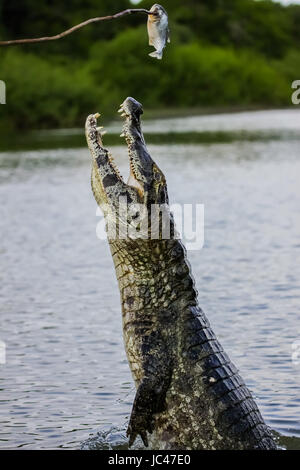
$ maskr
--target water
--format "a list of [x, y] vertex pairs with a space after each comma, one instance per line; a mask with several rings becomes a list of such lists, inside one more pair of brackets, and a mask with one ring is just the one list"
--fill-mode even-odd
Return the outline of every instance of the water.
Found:
[[[162, 120], [160, 119], [145, 121], [143, 127], [145, 133], [185, 132], [214, 131], [247, 131], [258, 132], [277, 131], [282, 134], [286, 132], [299, 131], [300, 125], [300, 111], [295, 107], [294, 109], [278, 110], [271, 110], [247, 112], [205, 115], [199, 116], [192, 116], [183, 118], [171, 118]], [[119, 123], [113, 123], [108, 129], [116, 132], [119, 128]]]
[[[0, 339], [6, 343], [6, 364], [0, 364], [0, 449], [110, 448], [125, 447], [124, 431], [134, 396], [134, 387], [123, 347], [119, 295], [111, 258], [107, 243], [96, 238], [96, 226], [100, 219], [90, 188], [90, 158], [87, 149], [29, 151], [0, 153], [1, 240], [0, 302], [1, 314]], [[300, 448], [300, 334], [299, 327], [300, 293], [299, 286], [300, 270], [299, 209], [300, 140], [234, 142], [229, 144], [148, 146], [152, 155], [167, 176], [171, 203], [203, 203], [205, 207], [205, 245], [201, 251], [190, 251], [189, 256], [199, 292], [199, 300], [219, 338], [252, 391], [268, 424], [281, 435], [280, 443], [288, 448]], [[122, 172], [128, 172], [127, 151], [123, 146], [112, 149]]]

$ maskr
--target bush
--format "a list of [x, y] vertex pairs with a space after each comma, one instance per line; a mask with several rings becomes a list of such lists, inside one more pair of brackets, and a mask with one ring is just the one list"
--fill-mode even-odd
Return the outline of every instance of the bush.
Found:
[[97, 90], [82, 64], [67, 63], [63, 65], [54, 64], [45, 59], [29, 54], [20, 53], [15, 49], [10, 49], [2, 59], [1, 70], [1, 79], [6, 82], [7, 92], [7, 104], [1, 108], [2, 114], [1, 118], [2, 126], [12, 121], [17, 128], [67, 127], [79, 124], [83, 125], [81, 121], [95, 106], [95, 96], [97, 96]]
[[289, 103], [290, 85], [282, 70], [273, 64], [269, 64], [259, 54], [244, 50], [238, 51], [232, 48], [224, 48], [205, 45], [196, 42], [167, 48], [162, 62], [146, 56], [146, 39], [144, 30], [136, 29], [125, 31], [109, 43], [104, 42], [96, 44], [91, 50], [91, 72], [95, 80], [98, 80], [104, 108], [114, 108], [128, 95], [132, 95], [145, 104], [148, 108], [173, 107], [250, 105], [272, 105], [276, 106]]
[[148, 56], [147, 46], [148, 38], [144, 25], [138, 28], [125, 30], [110, 41], [98, 41], [91, 46], [90, 55], [83, 60], [72, 61], [61, 56], [53, 56], [46, 58], [9, 48], [1, 59], [1, 79], [7, 83], [7, 104], [1, 107], [0, 126], [5, 129], [9, 127], [25, 128], [62, 127], [83, 126], [86, 115], [99, 110], [108, 118], [115, 114], [119, 104], [128, 96], [133, 96], [144, 104], [147, 109], [171, 108], [239, 106], [278, 106], [290, 104], [291, 81], [300, 77], [294, 76], [296, 64], [300, 64], [300, 54], [296, 51], [290, 51], [283, 60], [273, 60], [268, 62], [259, 53], [248, 50], [229, 47], [213, 46], [194, 41], [183, 44], [172, 44], [165, 49], [163, 61], [159, 61]]

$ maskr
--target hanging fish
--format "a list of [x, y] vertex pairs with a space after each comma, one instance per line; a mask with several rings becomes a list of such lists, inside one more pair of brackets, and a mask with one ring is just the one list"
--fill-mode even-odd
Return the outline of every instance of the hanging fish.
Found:
[[153, 46], [156, 50], [148, 55], [154, 57], [158, 59], [162, 59], [163, 50], [165, 47], [167, 42], [170, 42], [170, 33], [168, 23], [168, 15], [166, 11], [162, 6], [158, 4], [154, 4], [149, 11], [155, 13], [152, 15], [148, 15], [148, 20], [147, 25], [149, 40], [149, 45]]

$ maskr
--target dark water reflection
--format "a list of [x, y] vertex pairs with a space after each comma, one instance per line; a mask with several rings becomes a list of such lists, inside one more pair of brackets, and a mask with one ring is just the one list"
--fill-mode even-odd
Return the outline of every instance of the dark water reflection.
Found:
[[[122, 429], [130, 411], [134, 390], [123, 347], [118, 289], [107, 243], [96, 238], [96, 206], [90, 188], [90, 160], [87, 149], [0, 153], [1, 238], [0, 243], [1, 268], [0, 277], [1, 329], [0, 338], [7, 346], [7, 362], [0, 366], [0, 448], [78, 448], [88, 439], [112, 447], [123, 438]], [[241, 142], [213, 145], [150, 146], [151, 153], [167, 176], [171, 202], [205, 204], [205, 247], [200, 251], [190, 251], [189, 256], [199, 292], [199, 299], [222, 343], [236, 364], [257, 399], [266, 420], [273, 429], [285, 436], [281, 442], [291, 448], [300, 447], [300, 359], [292, 361], [293, 344], [300, 343], [299, 319], [300, 295], [299, 185], [300, 163], [299, 157], [300, 141]], [[114, 151], [123, 172], [127, 172], [126, 148], [116, 147]], [[120, 430], [109, 433], [114, 425]]]

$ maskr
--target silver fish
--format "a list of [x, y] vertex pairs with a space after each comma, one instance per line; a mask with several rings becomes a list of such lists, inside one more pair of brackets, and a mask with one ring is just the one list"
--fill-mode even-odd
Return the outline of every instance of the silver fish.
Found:
[[168, 15], [166, 11], [162, 6], [158, 4], [154, 4], [149, 11], [155, 13], [155, 15], [148, 15], [148, 20], [147, 25], [149, 40], [149, 45], [153, 45], [156, 50], [148, 55], [154, 57], [158, 59], [162, 59], [163, 50], [166, 46], [166, 42], [170, 42], [170, 33], [168, 23]]

